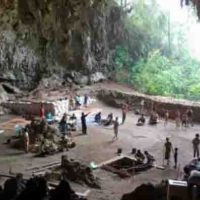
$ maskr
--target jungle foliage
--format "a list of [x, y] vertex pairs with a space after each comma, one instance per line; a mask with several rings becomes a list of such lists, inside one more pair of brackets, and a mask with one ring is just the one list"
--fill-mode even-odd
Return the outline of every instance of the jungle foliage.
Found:
[[200, 100], [200, 63], [191, 56], [188, 50], [188, 46], [185, 34], [187, 27], [180, 24], [172, 25], [170, 21], [170, 14], [161, 10], [155, 0], [149, 0], [147, 4], [145, 0], [139, 0], [134, 2], [133, 10], [131, 14], [125, 18], [125, 22], [128, 35], [128, 41], [124, 42], [124, 44], [116, 48], [115, 56], [116, 76], [117, 80], [121, 82], [133, 85], [136, 90], [143, 92], [147, 94], [169, 96], [180, 98], [184, 98], [192, 100]]

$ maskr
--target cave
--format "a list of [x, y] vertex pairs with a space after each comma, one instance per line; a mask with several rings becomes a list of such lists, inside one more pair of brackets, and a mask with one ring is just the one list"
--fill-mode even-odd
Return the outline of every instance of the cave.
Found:
[[[0, 0], [0, 186], [0, 200], [17, 199], [29, 199], [26, 195], [34, 199], [50, 199], [95, 200], [132, 199], [132, 194], [136, 194], [137, 199], [143, 200], [172, 199], [177, 197], [180, 189], [186, 194], [187, 186], [192, 174], [183, 172], [184, 167], [197, 162], [198, 153], [196, 145], [200, 148], [200, 138], [198, 134], [200, 129], [200, 0], [39, 0]], [[19, 191], [10, 188], [9, 182], [20, 185]], [[172, 188], [173, 192], [170, 199], [168, 193]], [[166, 184], [160, 188], [160, 182]], [[152, 118], [156, 125], [151, 125]], [[162, 193], [159, 197], [154, 195]], [[61, 156], [64, 160], [60, 162]]]

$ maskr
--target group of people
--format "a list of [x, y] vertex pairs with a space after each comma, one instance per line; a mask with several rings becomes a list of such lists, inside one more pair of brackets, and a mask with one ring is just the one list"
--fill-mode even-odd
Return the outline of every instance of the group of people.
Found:
[[45, 177], [34, 176], [29, 179], [28, 180], [24, 179], [23, 174], [17, 174], [16, 177], [10, 178], [6, 180], [2, 188], [0, 185], [0, 199], [3, 200], [85, 200], [87, 199], [76, 194], [76, 193], [71, 187], [69, 184], [68, 180], [64, 179], [64, 178], [60, 181], [58, 185], [51, 188], [48, 187], [48, 179]]
[[80, 109], [80, 108], [83, 104], [84, 107], [87, 107], [89, 102], [89, 95], [87, 94], [86, 93], [83, 97], [83, 102], [81, 102], [81, 96], [77, 94], [76, 93], [75, 97], [70, 97], [69, 102], [69, 110], [72, 110], [70, 111]]
[[[173, 148], [173, 146], [169, 138], [166, 138], [166, 141], [164, 145], [164, 158], [166, 161], [168, 166], [170, 162], [171, 154], [173, 151], [174, 155], [174, 168], [177, 168], [178, 158], [178, 148]], [[195, 136], [196, 137], [192, 140], [193, 152], [193, 157], [195, 158], [199, 158], [199, 152], [200, 140], [198, 132]]]
[[[76, 128], [77, 124], [77, 118], [75, 114], [73, 113], [72, 115], [68, 115], [68, 114], [64, 113], [62, 118], [61, 119], [59, 123], [60, 133], [61, 131], [62, 135], [69, 135], [67, 136], [71, 135], [71, 131], [75, 131], [77, 127]], [[69, 120], [68, 117], [68, 116], [69, 116]]]
[[[178, 109], [175, 113], [175, 117], [174, 115], [175, 121], [175, 123], [177, 128], [182, 126], [183, 127], [187, 127], [191, 126], [191, 128], [194, 124], [193, 123], [193, 110], [190, 108], [188, 108], [185, 112], [181, 114], [181, 113]], [[158, 124], [159, 120], [159, 119], [163, 117], [164, 121], [164, 126], [168, 126], [167, 125], [169, 121], [170, 115], [169, 110], [165, 110], [162, 115], [161, 117], [155, 109], [150, 113], [149, 122], [150, 125], [154, 125]], [[138, 119], [137, 124], [135, 125], [139, 126], [143, 126], [144, 125], [146, 121], [144, 113], [140, 113], [141, 115]]]
[[[101, 112], [99, 112], [95, 115], [94, 120], [97, 123], [106, 126], [113, 125], [114, 135], [115, 136], [111, 139], [114, 140], [118, 139], [119, 127], [119, 126], [124, 124], [126, 120], [127, 113], [129, 109], [127, 104], [123, 104], [121, 109], [122, 113], [122, 119], [120, 124], [119, 119], [117, 116], [114, 120], [114, 118], [113, 113], [109, 113], [106, 119], [102, 119]], [[77, 120], [77, 116], [76, 118], [75, 114], [69, 116], [69, 121], [68, 119], [68, 115], [65, 113], [59, 123], [60, 131], [64, 136], [66, 135], [70, 136], [70, 130], [72, 129], [76, 130]], [[186, 112], [181, 115], [179, 110], [176, 113], [176, 118], [175, 116], [176, 125], [178, 128], [181, 124], [186, 127], [190, 125], [193, 126], [193, 112], [191, 108], [189, 108]], [[81, 115], [81, 120], [82, 134], [87, 134], [87, 122], [86, 118], [91, 113], [86, 113], [86, 115], [83, 111]], [[140, 112], [141, 115], [138, 120], [136, 125], [138, 126], [142, 126], [144, 125], [146, 121], [144, 113], [144, 101], [142, 101], [141, 104]], [[170, 152], [171, 154], [172, 147], [171, 143], [167, 137], [165, 145], [165, 159], [167, 160], [167, 164], [169, 164]], [[150, 115], [149, 122], [149, 124], [153, 125], [158, 123], [159, 116], [157, 112], [156, 112], [154, 108]], [[24, 128], [24, 141], [25, 151], [28, 152], [29, 141], [28, 130]], [[194, 156], [199, 156], [199, 149], [197, 148], [199, 145], [199, 141], [197, 136], [193, 143], [194, 149]], [[42, 103], [39, 114], [41, 120], [45, 119], [45, 113], [44, 106]], [[165, 127], [168, 123], [169, 117], [169, 111], [165, 109], [164, 116], [164, 123]], [[178, 148], [174, 148], [174, 155], [175, 167], [177, 167]], [[77, 108], [81, 105], [80, 102], [80, 96], [77, 95], [75, 98], [75, 108]], [[85, 94], [84, 99], [84, 106], [86, 106], [87, 108], [89, 96]]]
[[[174, 154], [174, 168], [177, 168], [178, 158], [178, 148], [176, 147], [177, 148], [173, 148], [172, 144], [169, 138], [166, 138], [166, 141], [164, 145], [164, 151], [165, 149], [164, 154], [164, 158], [166, 161], [168, 166], [170, 164], [171, 152], [175, 153]], [[164, 164], [164, 159], [163, 161], [163, 166]]]
[[[118, 135], [120, 122], [119, 121], [119, 117], [115, 117], [115, 120], [113, 114], [114, 113], [109, 113], [106, 119], [102, 119], [101, 112], [99, 112], [95, 115], [94, 120], [95, 122], [99, 124], [104, 126], [108, 126], [113, 125], [114, 135], [113, 140], [114, 140], [118, 139]], [[127, 104], [123, 104], [122, 107], [122, 118], [121, 125], [123, 125], [126, 119], [126, 117], [128, 110], [128, 106]]]
[[146, 159], [146, 163], [152, 163], [156, 160], [155, 159], [148, 151], [144, 151], [144, 153], [142, 153], [140, 149], [137, 149], [133, 148], [131, 153], [136, 159], [139, 163], [144, 163], [145, 157]]

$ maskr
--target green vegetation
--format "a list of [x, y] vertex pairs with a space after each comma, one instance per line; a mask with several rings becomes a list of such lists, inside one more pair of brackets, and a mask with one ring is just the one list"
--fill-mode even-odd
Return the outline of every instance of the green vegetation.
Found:
[[149, 94], [156, 95], [170, 96], [178, 98], [184, 98], [192, 100], [200, 100], [200, 63], [191, 56], [189, 51], [186, 37], [187, 29], [188, 29], [187, 25], [180, 24], [178, 23], [174, 24], [170, 20], [170, 14], [161, 10], [155, 0], [150, 0], [148, 4], [143, 1], [144, 0], [134, 1], [134, 8], [131, 14], [125, 18], [125, 22], [128, 35], [128, 41], [124, 42], [124, 44], [116, 48], [115, 58], [116, 74], [116, 79], [121, 82], [133, 85], [136, 90]]

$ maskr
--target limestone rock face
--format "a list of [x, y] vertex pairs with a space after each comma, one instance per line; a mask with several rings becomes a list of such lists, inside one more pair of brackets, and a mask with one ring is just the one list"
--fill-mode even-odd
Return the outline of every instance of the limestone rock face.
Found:
[[7, 101], [9, 99], [8, 95], [4, 89], [2, 85], [0, 85], [0, 103], [3, 101]]
[[0, 63], [1, 75], [5, 78], [12, 78], [17, 80], [17, 85], [22, 88], [33, 89], [42, 78], [56, 74], [62, 78], [74, 71], [80, 73], [84, 78], [79, 82], [88, 83], [103, 79], [101, 77], [108, 77], [113, 69], [112, 58], [115, 45], [121, 41], [124, 33], [124, 29], [122, 21], [123, 12], [116, 4], [112, 3], [108, 4], [106, 0], [17, 0], [0, 0]]

